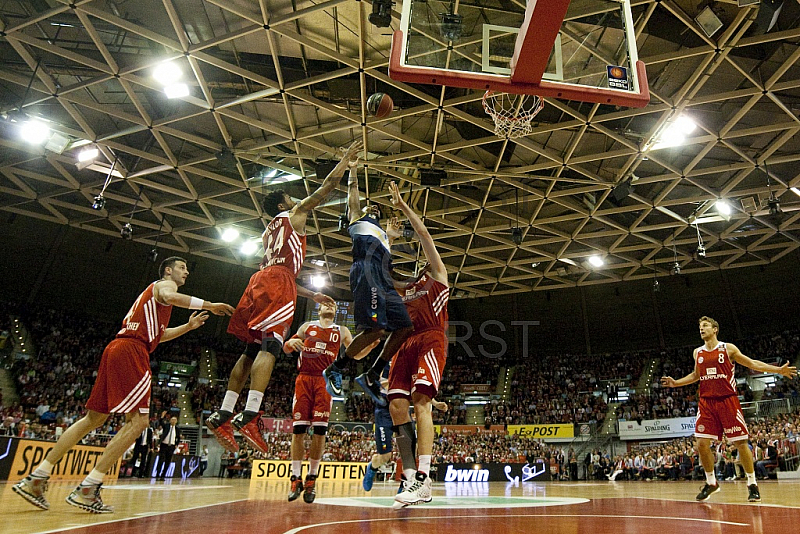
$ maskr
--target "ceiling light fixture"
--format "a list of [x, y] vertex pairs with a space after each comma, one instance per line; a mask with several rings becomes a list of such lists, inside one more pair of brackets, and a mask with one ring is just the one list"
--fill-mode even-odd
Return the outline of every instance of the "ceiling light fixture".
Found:
[[42, 121], [35, 119], [29, 119], [20, 125], [20, 135], [23, 141], [36, 145], [40, 145], [49, 139], [52, 134], [50, 127]]
[[256, 240], [247, 240], [241, 245], [240, 250], [241, 253], [249, 256], [256, 254], [258, 250], [260, 245], [260, 241]]
[[188, 85], [184, 83], [179, 83], [171, 85], [165, 87], [164, 90], [165, 95], [170, 99], [181, 98], [189, 95], [190, 91]]
[[588, 258], [589, 263], [593, 266], [596, 267], [602, 267], [605, 263], [605, 262], [601, 256], [597, 255], [593, 255]]
[[158, 65], [153, 72], [154, 79], [163, 86], [169, 86], [178, 82], [183, 76], [182, 70], [178, 64], [172, 61], [168, 61]]
[[239, 231], [236, 229], [231, 227], [226, 229], [222, 232], [221, 239], [226, 242], [232, 242], [236, 240], [239, 236]]
[[715, 206], [719, 215], [723, 217], [726, 220], [730, 220], [732, 212], [732, 207], [727, 201], [723, 199], [716, 200]]
[[722, 28], [723, 24], [717, 15], [713, 10], [709, 4], [694, 18], [697, 23], [708, 37], [711, 37]]

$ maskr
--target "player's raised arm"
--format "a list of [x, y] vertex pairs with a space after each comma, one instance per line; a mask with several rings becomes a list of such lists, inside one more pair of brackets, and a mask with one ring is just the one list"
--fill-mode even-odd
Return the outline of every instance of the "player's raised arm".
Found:
[[209, 316], [206, 311], [200, 312], [195, 311], [191, 314], [188, 322], [178, 327], [166, 328], [161, 338], [161, 342], [169, 341], [198, 328], [204, 325]]
[[295, 210], [295, 214], [304, 216], [319, 205], [337, 186], [340, 182], [346, 170], [351, 163], [358, 161], [358, 152], [363, 148], [363, 142], [359, 140], [350, 145], [345, 151], [341, 159], [334, 168], [323, 181], [319, 188], [306, 198], [299, 202]]
[[347, 200], [349, 215], [349, 223], [351, 224], [357, 220], [362, 216], [361, 209], [360, 193], [358, 188], [357, 165], [357, 160], [349, 165], [349, 173], [347, 189]]
[[733, 344], [727, 342], [726, 346], [731, 359], [738, 363], [756, 371], [762, 372], [779, 374], [787, 378], [792, 378], [797, 375], [797, 368], [794, 366], [790, 366], [788, 362], [781, 366], [771, 365], [759, 360], [753, 360], [745, 355]]
[[301, 285], [297, 284], [297, 295], [301, 297], [307, 298], [319, 304], [328, 303], [326, 304], [335, 305], [335, 301], [329, 296], [319, 292], [315, 292], [308, 289]]
[[400, 209], [410, 222], [419, 239], [427, 260], [430, 264], [430, 273], [433, 278], [443, 284], [448, 285], [447, 272], [446, 268], [436, 248], [432, 237], [421, 219], [407, 204], [403, 199], [396, 184], [393, 180], [389, 185], [393, 207]]
[[157, 301], [166, 305], [171, 305], [193, 310], [206, 310], [216, 315], [232, 315], [234, 308], [230, 305], [226, 303], [216, 303], [179, 293], [177, 284], [171, 280], [161, 280], [155, 284], [153, 291]]

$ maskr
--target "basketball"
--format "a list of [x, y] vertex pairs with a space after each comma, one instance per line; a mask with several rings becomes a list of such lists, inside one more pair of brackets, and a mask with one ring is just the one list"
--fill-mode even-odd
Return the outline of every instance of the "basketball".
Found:
[[369, 114], [378, 118], [386, 118], [393, 110], [393, 102], [390, 96], [384, 93], [379, 92], [371, 95], [367, 102], [367, 110]]
[[618, 67], [612, 67], [610, 71], [611, 75], [616, 79], [620, 79], [624, 77], [624, 74], [622, 69]]

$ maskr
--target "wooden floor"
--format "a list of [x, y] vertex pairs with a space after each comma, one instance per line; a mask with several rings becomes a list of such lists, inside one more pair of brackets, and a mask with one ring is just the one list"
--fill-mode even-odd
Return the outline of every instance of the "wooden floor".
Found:
[[445, 534], [510, 533], [596, 534], [613, 533], [698, 534], [773, 534], [796, 531], [800, 522], [800, 480], [760, 482], [763, 503], [749, 504], [744, 482], [722, 482], [722, 489], [705, 504], [693, 501], [701, 482], [664, 482], [524, 483], [516, 486], [503, 483], [434, 483], [433, 502], [396, 511], [391, 508], [397, 485], [378, 481], [370, 495], [362, 490], [359, 483], [319, 482], [316, 503], [286, 502], [289, 482], [259, 482], [251, 486], [249, 480], [207, 478], [163, 483], [123, 480], [109, 484], [103, 493], [105, 502], [116, 507], [115, 514], [93, 515], [79, 511], [63, 502], [75, 483], [52, 482], [48, 494], [51, 510], [38, 510], [12, 492], [10, 482], [0, 486], [0, 534], [59, 532], [82, 533], [187, 533], [222, 534], [254, 531], [271, 534], [371, 534], [408, 534], [426, 532]]

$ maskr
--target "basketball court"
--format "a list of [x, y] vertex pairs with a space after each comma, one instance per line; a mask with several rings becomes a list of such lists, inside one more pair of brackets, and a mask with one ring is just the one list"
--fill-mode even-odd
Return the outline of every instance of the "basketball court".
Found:
[[743, 482], [722, 482], [722, 490], [704, 504], [693, 501], [701, 482], [650, 482], [496, 483], [434, 483], [432, 503], [399, 510], [391, 509], [396, 484], [377, 482], [370, 495], [365, 493], [358, 482], [318, 482], [316, 503], [307, 504], [300, 500], [288, 503], [289, 481], [281, 482], [207, 478], [154, 484], [122, 481], [110, 483], [104, 490], [104, 501], [117, 507], [115, 514], [93, 515], [76, 510], [63, 502], [75, 482], [53, 482], [49, 491], [50, 511], [40, 511], [12, 495], [10, 482], [3, 485], [0, 521], [3, 534], [24, 534], [53, 532], [90, 533], [197, 532], [213, 530], [215, 534], [255, 531], [271, 534], [376, 532], [398, 534], [426, 531], [447, 534], [474, 532], [596, 533], [634, 532], [638, 533], [681, 534], [688, 532], [767, 534], [786, 531], [800, 521], [800, 480], [761, 482], [762, 504], [746, 503], [747, 491]]

